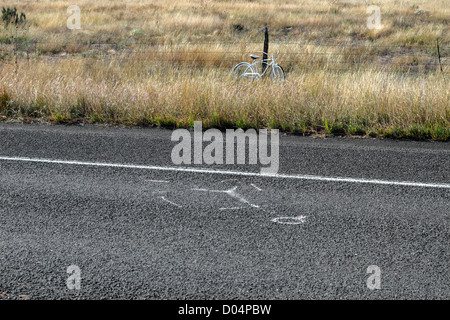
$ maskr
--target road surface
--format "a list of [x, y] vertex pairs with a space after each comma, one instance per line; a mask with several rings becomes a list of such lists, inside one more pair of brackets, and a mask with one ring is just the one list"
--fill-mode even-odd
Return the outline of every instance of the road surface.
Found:
[[[450, 143], [359, 139], [280, 136], [280, 169], [276, 177], [261, 176], [256, 165], [175, 166], [171, 160], [171, 151], [176, 143], [170, 140], [172, 131], [160, 129], [30, 125], [0, 123], [0, 299], [354, 299], [450, 299], [449, 271]], [[80, 289], [72, 282], [74, 273], [66, 271], [72, 265], [80, 270]]]

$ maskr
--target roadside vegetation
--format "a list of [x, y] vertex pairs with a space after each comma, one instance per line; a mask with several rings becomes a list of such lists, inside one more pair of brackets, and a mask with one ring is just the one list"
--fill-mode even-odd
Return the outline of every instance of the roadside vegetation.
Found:
[[[0, 120], [39, 121], [57, 123], [76, 123], [83, 122], [149, 126], [191, 127], [196, 120], [203, 120], [205, 128], [275, 128], [292, 133], [450, 140], [450, 86], [449, 63], [450, 39], [449, 32], [450, 8], [445, 0], [413, 1], [395, 1], [381, 0], [374, 4], [381, 8], [382, 30], [369, 30], [366, 25], [368, 2], [352, 0], [305, 1], [200, 1], [149, 1], [77, 1], [81, 9], [81, 30], [69, 30], [66, 26], [70, 1], [9, 1], [0, 1], [0, 7], [17, 8], [19, 23], [4, 22], [0, 29]], [[288, 74], [284, 83], [272, 83], [269, 79], [249, 84], [236, 83], [232, 78], [231, 69], [237, 62], [249, 60], [249, 53], [262, 50], [263, 35], [261, 30], [266, 23], [270, 31], [270, 52], [280, 51], [279, 62]], [[438, 63], [436, 44], [439, 37], [442, 71]]]

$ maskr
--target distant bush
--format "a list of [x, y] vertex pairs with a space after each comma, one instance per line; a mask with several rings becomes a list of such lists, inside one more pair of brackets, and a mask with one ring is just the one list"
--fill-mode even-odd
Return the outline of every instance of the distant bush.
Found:
[[26, 16], [22, 11], [19, 16], [19, 14], [16, 8], [17, 7], [12, 8], [6, 7], [2, 7], [1, 14], [1, 18], [5, 28], [6, 28], [11, 24], [15, 24], [13, 25], [17, 26], [26, 22]]

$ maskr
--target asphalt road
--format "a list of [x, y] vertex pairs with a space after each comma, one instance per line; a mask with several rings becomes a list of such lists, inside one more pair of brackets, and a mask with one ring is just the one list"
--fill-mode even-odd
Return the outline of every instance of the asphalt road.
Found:
[[[196, 171], [178, 170], [169, 157], [175, 143], [170, 141], [171, 131], [159, 129], [29, 125], [0, 123], [0, 299], [262, 299], [450, 299], [449, 270], [450, 143], [280, 136], [280, 176], [268, 177], [259, 175], [259, 165], [198, 165]], [[78, 266], [81, 273], [80, 289], [69, 289], [67, 267]], [[367, 273], [368, 266], [376, 266], [380, 272], [379, 289], [368, 288], [375, 274]]]

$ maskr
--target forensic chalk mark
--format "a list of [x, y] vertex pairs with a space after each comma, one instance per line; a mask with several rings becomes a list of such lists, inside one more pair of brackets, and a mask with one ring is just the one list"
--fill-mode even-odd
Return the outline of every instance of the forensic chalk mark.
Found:
[[243, 196], [236, 192], [237, 186], [227, 190], [217, 190], [203, 189], [199, 189], [195, 188], [191, 190], [207, 192], [224, 193], [234, 198], [243, 203], [245, 203], [254, 208], [259, 208], [259, 206], [251, 203], [243, 197]]
[[153, 190], [152, 195], [162, 194], [166, 194], [165, 195], [169, 192], [167, 191], [154, 191]]
[[238, 179], [226, 179], [219, 182], [222, 183], [229, 181], [238, 181]]
[[252, 186], [259, 191], [262, 191], [262, 189], [261, 189], [252, 183], [251, 186]]
[[163, 196], [160, 196], [161, 199], [171, 204], [180, 208], [182, 208], [182, 206], [171, 201], [167, 199]]
[[278, 217], [271, 220], [273, 222], [279, 223], [282, 224], [292, 224], [290, 225], [297, 224], [301, 224], [305, 223], [306, 219], [306, 216], [300, 215], [302, 216], [290, 217]]

